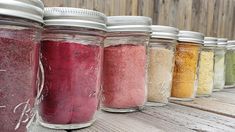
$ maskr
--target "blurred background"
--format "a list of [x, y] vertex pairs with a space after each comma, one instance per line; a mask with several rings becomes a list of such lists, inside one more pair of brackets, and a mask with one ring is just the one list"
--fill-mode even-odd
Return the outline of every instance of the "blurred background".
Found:
[[139, 15], [148, 16], [153, 19], [153, 24], [165, 25], [172, 26], [176, 27], [182, 30], [189, 30], [201, 32], [207, 36], [220, 37], [224, 37], [230, 39], [235, 39], [235, 0], [43, 0], [46, 6], [57, 6], [74, 7], [85, 8], [94, 10], [102, 12], [109, 16], [110, 15]]

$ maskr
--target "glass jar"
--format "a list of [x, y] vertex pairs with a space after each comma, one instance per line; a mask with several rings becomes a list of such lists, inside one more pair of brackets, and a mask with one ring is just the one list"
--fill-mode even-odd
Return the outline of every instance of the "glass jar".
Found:
[[41, 101], [39, 108], [39, 123], [46, 127], [56, 129], [76, 129], [90, 126], [95, 120], [94, 116], [99, 104], [99, 95], [101, 84], [102, 63], [103, 53], [103, 42], [106, 29], [106, 16], [103, 14], [95, 11], [77, 8], [57, 7], [53, 7], [51, 8], [45, 8], [45, 15], [44, 19], [45, 25], [45, 31], [43, 32], [42, 47], [42, 61], [44, 69], [45, 82], [42, 90]]
[[209, 96], [212, 94], [213, 86], [214, 68], [214, 50], [217, 43], [217, 38], [211, 37], [205, 37], [204, 41], [204, 45], [200, 54], [199, 67], [199, 75], [198, 82], [197, 95], [198, 97], [205, 96]]
[[103, 84], [103, 101], [102, 110], [110, 112], [131, 112], [136, 111], [142, 109], [145, 103], [147, 91], [146, 90], [146, 64], [147, 58], [146, 51], [146, 47], [149, 41], [149, 33], [151, 30], [151, 18], [139, 16], [114, 16], [112, 17], [108, 17], [108, 32], [106, 40], [105, 38], [104, 59]]
[[156, 25], [152, 25], [152, 32], [150, 42], [148, 48], [148, 76], [147, 80], [148, 94], [147, 105], [150, 106], [162, 106], [167, 104], [168, 102], [168, 98], [170, 97], [172, 81], [172, 77], [174, 65], [174, 59], [175, 47], [177, 43], [177, 41], [178, 29], [172, 27]]
[[219, 91], [223, 89], [225, 85], [225, 55], [226, 51], [227, 39], [223, 38], [218, 38], [217, 43], [217, 45], [215, 49], [215, 56], [214, 73], [214, 86], [213, 91]]
[[34, 106], [37, 88], [37, 77], [39, 61], [39, 51], [41, 35], [43, 19], [43, 10], [44, 6], [42, 2], [38, 0], [26, 0], [22, 1], [16, 0], [7, 1], [1, 0], [0, 3], [0, 70], [0, 125], [1, 131], [6, 132], [10, 132], [14, 131], [21, 132], [26, 132], [26, 127], [30, 119], [30, 118], [34, 116], [33, 106]]
[[203, 34], [197, 32], [187, 31], [180, 31], [178, 37], [178, 44], [176, 47], [175, 65], [174, 69], [173, 78], [173, 82], [171, 94], [171, 99], [173, 100], [190, 101], [194, 99], [192, 98], [195, 98], [197, 86], [198, 65], [199, 55], [201, 48], [203, 42], [204, 36]]
[[225, 59], [226, 66], [225, 69], [226, 70], [225, 75], [225, 88], [228, 88], [235, 87], [235, 40], [230, 40], [232, 41], [228, 41], [228, 44], [226, 50], [227, 48]]

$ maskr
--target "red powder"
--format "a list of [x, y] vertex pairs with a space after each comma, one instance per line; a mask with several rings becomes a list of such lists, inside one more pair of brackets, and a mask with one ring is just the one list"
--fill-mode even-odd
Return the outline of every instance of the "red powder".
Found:
[[85, 45], [77, 43], [70, 42], [52, 41], [42, 41], [42, 60], [45, 72], [45, 83], [43, 91], [43, 99], [40, 105], [40, 115], [45, 123], [56, 124], [76, 124], [85, 123], [92, 120], [98, 105], [98, 95], [100, 87], [100, 82], [102, 62], [102, 56], [103, 50], [100, 46], [92, 45]]
[[34, 103], [34, 99], [36, 92], [36, 77], [38, 68], [39, 52], [39, 45], [29, 34], [33, 35], [35, 31], [17, 30], [1, 29], [0, 34], [0, 128], [2, 132], [11, 132], [16, 130], [18, 132], [25, 132], [26, 128], [27, 122], [32, 114], [32, 108]]
[[104, 61], [103, 92], [104, 99], [103, 104], [104, 107], [113, 108], [123, 108], [121, 109], [130, 108], [135, 108], [144, 105], [146, 92], [145, 89], [145, 77], [146, 69], [145, 71], [146, 59], [146, 51], [145, 46], [141, 45], [137, 45], [125, 44], [126, 45], [109, 46], [104, 49]]

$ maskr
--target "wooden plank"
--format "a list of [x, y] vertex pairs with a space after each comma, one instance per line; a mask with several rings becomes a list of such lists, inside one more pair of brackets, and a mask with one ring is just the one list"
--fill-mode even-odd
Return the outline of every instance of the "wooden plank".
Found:
[[33, 122], [27, 131], [30, 132], [67, 132], [64, 130], [59, 130], [51, 129], [43, 127], [37, 123], [35, 122]]
[[207, 0], [207, 10], [208, 8], [207, 13], [208, 13], [207, 18], [207, 28], [206, 26], [207, 30], [206, 36], [217, 37], [214, 35], [216, 34], [212, 32], [215, 31], [213, 29], [213, 21], [214, 17], [213, 19], [214, 15], [214, 10], [215, 4], [215, 0], [211, 0], [209, 1]]
[[211, 36], [216, 36], [217, 38], [218, 34], [218, 22], [219, 14], [220, 10], [219, 12], [220, 2], [222, 0], [216, 0], [215, 3], [214, 8], [211, 9], [214, 9], [213, 18], [212, 24], [213, 26], [211, 33]]
[[138, 14], [138, 8], [137, 10], [138, 6], [138, 0], [132, 0], [132, 14], [133, 16], [137, 16]]
[[170, 2], [169, 9], [169, 15], [168, 13], [169, 17], [169, 21], [168, 25], [170, 26], [177, 27], [177, 22], [178, 18], [177, 17], [181, 14], [177, 13], [177, 12], [179, 5], [179, 1], [175, 0], [174, 0]]
[[53, 7], [54, 6], [61, 7], [65, 6], [65, 5], [63, 0], [43, 0], [44, 3], [46, 7]]
[[179, 0], [178, 12], [177, 19], [178, 20], [177, 23], [179, 29], [184, 30], [191, 30], [191, 27], [192, 21], [196, 21], [195, 17], [194, 19], [192, 15], [193, 0]]
[[224, 98], [220, 99], [222, 98], [210, 97], [212, 98], [197, 98], [193, 100], [195, 101], [189, 102], [175, 101], [171, 101], [177, 104], [181, 104], [182, 105], [191, 107], [207, 111], [223, 115], [231, 117], [234, 117], [235, 119], [235, 105], [230, 103], [228, 103], [222, 100]]
[[[137, 115], [142, 113], [119, 114], [115, 114], [100, 112], [98, 116], [97, 120], [94, 125], [89, 128], [83, 129], [82, 132], [85, 132], [93, 130], [94, 131], [105, 132], [103, 131], [112, 132], [144, 132], [142, 131], [151, 132], [161, 132], [162, 130], [152, 125], [147, 123], [140, 120], [136, 120], [134, 117], [139, 116]], [[80, 132], [79, 130], [77, 131], [72, 131], [75, 132]]]
[[232, 25], [232, 31], [231, 32], [233, 36], [230, 38], [233, 38], [235, 41], [235, 0], [233, 0], [233, 17], [232, 22], [233, 20]]
[[120, 0], [120, 4], [119, 7], [120, 5], [119, 15], [126, 15], [126, 0]]
[[132, 10], [131, 6], [132, 4], [132, 0], [126, 0], [126, 15], [132, 15]]
[[155, 108], [154, 107], [150, 109], [150, 108], [143, 112], [152, 116], [156, 118], [165, 120], [165, 121], [185, 127], [192, 130], [199, 131], [225, 131], [231, 131], [229, 132], [235, 131], [235, 119], [220, 115], [192, 108], [188, 107], [186, 107], [174, 104], [170, 104], [167, 106]]

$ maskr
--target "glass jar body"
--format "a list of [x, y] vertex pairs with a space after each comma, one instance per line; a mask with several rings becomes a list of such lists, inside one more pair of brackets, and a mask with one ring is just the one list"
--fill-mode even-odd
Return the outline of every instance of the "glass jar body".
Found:
[[146, 60], [147, 62], [146, 55], [146, 47], [149, 41], [149, 33], [119, 32], [115, 33], [109, 33], [105, 41], [104, 56], [104, 61], [103, 84], [103, 104], [102, 109], [106, 111], [113, 112], [132, 112], [143, 108], [144, 104], [145, 104], [147, 91], [146, 90]]
[[188, 101], [194, 100], [192, 99], [195, 98], [197, 86], [198, 74], [198, 64], [200, 49], [201, 49], [201, 45], [199, 44], [188, 42], [179, 42], [176, 48], [175, 64], [173, 76], [173, 81], [171, 95], [171, 99], [175, 100]]
[[37, 88], [37, 77], [39, 61], [39, 51], [42, 26], [38, 23], [22, 19], [4, 16], [0, 16], [0, 22], [1, 20], [0, 29], [0, 86], [1, 84], [0, 91], [0, 125], [1, 131], [9, 131], [26, 132], [26, 126], [30, 118], [34, 116], [33, 107], [35, 100]]
[[226, 50], [225, 47], [216, 47], [215, 50], [215, 55], [214, 70], [214, 86], [213, 91], [219, 91], [223, 89], [225, 85], [225, 54]]
[[200, 54], [199, 67], [199, 76], [198, 81], [197, 96], [210, 96], [212, 94], [213, 86], [214, 86], [213, 82], [214, 74], [214, 47], [206, 47], [204, 46]]
[[99, 104], [99, 95], [101, 83], [101, 78], [103, 54], [103, 46], [104, 32], [96, 30], [81, 28], [57, 27], [46, 27], [46, 28], [43, 34], [42, 47], [42, 56], [41, 60], [43, 64], [45, 80], [42, 92], [39, 110], [39, 116], [40, 124], [46, 127], [57, 129], [75, 129], [90, 126], [95, 120], [94, 116]]
[[148, 47], [148, 76], [147, 80], [148, 96], [147, 105], [150, 106], [162, 106], [167, 104], [168, 102], [168, 98], [170, 97], [172, 84], [172, 80], [175, 58], [174, 60], [175, 47], [177, 42], [176, 40], [164, 39], [156, 38], [152, 38]]
[[235, 47], [230, 47], [232, 48], [228, 48], [226, 52], [225, 61], [226, 64], [225, 67], [226, 65], [225, 70], [226, 70], [225, 75], [225, 88], [228, 88], [235, 87]]

